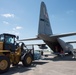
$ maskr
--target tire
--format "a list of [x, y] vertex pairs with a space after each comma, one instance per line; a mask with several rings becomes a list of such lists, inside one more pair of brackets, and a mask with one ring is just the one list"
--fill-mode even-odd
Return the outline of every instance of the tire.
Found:
[[26, 54], [23, 59], [22, 62], [25, 67], [29, 67], [32, 63], [32, 55], [30, 54]]
[[9, 70], [10, 66], [10, 61], [8, 57], [4, 56], [0, 56], [0, 74], [3, 73], [7, 72]]
[[67, 53], [70, 55], [73, 55], [71, 51]]

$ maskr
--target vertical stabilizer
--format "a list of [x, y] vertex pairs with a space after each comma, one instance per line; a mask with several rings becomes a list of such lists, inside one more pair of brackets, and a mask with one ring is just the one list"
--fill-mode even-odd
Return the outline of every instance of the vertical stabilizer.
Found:
[[40, 15], [39, 21], [39, 25], [38, 34], [40, 34], [49, 35], [49, 36], [53, 34], [52, 31], [49, 20], [49, 17], [47, 11], [46, 6], [44, 2], [41, 2]]

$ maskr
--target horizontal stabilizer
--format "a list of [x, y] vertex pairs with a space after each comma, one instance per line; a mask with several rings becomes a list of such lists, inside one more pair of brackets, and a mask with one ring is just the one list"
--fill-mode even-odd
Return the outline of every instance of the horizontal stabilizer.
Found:
[[76, 32], [71, 33], [64, 34], [54, 35], [49, 36], [55, 38], [65, 37], [69, 36], [76, 35]]
[[70, 42], [65, 42], [68, 43], [76, 43], [76, 41], [68, 41]]

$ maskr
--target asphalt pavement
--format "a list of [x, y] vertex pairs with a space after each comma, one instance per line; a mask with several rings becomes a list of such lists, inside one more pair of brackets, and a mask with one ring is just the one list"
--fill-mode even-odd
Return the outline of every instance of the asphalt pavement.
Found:
[[21, 62], [20, 62], [18, 66], [14, 67], [11, 66], [8, 72], [4, 73], [5, 74], [0, 74], [1, 75], [76, 75], [76, 59], [73, 59], [72, 56], [59, 57], [53, 56], [50, 56], [46, 57], [42, 57], [42, 60], [38, 60], [34, 61], [32, 65], [29, 67], [24, 67]]

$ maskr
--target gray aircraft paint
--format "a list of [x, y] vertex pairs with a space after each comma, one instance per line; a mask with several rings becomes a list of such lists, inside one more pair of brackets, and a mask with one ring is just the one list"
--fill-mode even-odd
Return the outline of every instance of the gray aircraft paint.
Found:
[[43, 1], [41, 4], [40, 12], [39, 25], [38, 34], [39, 34], [52, 35], [53, 34], [52, 31], [50, 23], [49, 18], [46, 7]]
[[[42, 39], [43, 39], [44, 42], [54, 51], [55, 51], [55, 46], [58, 46], [58, 44], [60, 48], [59, 49], [63, 50], [65, 52], [69, 52], [71, 48], [72, 50], [73, 46], [68, 44], [65, 44], [67, 43], [62, 40], [58, 38], [61, 37], [63, 37], [68, 35], [72, 35], [71, 34], [57, 35], [53, 35], [52, 29], [51, 26], [49, 19], [49, 17], [47, 11], [46, 6], [44, 2], [41, 3], [40, 13], [39, 24], [38, 33], [38, 37]], [[54, 46], [54, 44], [55, 44], [55, 45]]]
[[[76, 35], [76, 31], [75, 33], [61, 34], [57, 35], [53, 34], [51, 26], [49, 19], [49, 17], [47, 11], [46, 6], [44, 2], [41, 2], [40, 12], [39, 21], [38, 34], [39, 35], [35, 38], [27, 39], [19, 40], [21, 41], [25, 41], [36, 40], [40, 40], [40, 39], [44, 41], [54, 52], [62, 53], [60, 52], [63, 51], [66, 53], [66, 52], [70, 52], [73, 48], [74, 47], [70, 44], [67, 44], [67, 43], [60, 39], [60, 37], [64, 37], [74, 35]], [[56, 52], [56, 50], [57, 50], [57, 51]]]

